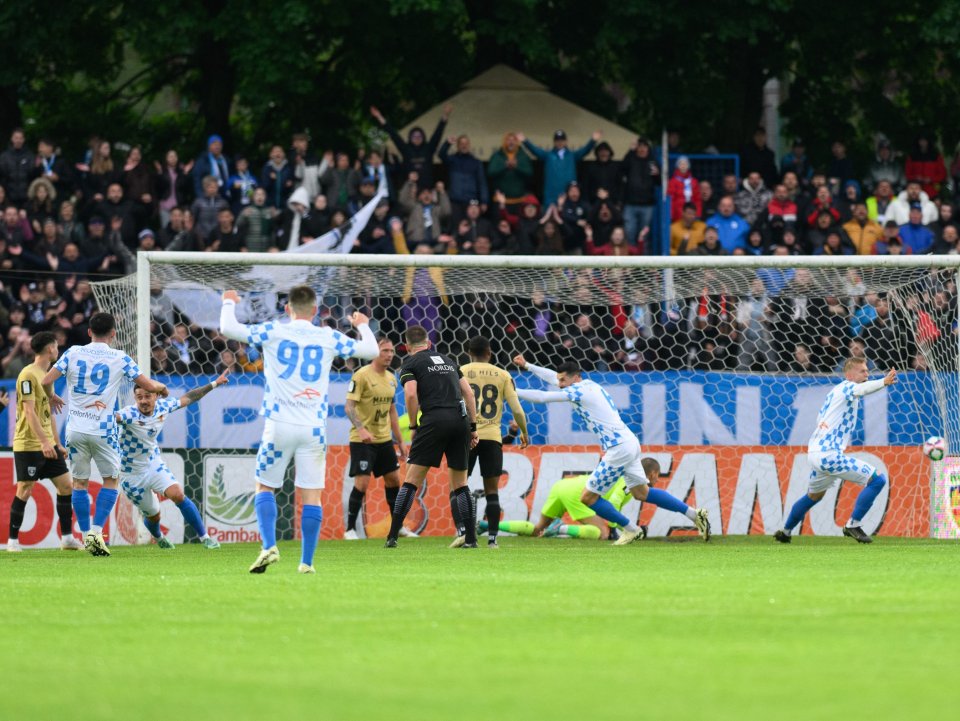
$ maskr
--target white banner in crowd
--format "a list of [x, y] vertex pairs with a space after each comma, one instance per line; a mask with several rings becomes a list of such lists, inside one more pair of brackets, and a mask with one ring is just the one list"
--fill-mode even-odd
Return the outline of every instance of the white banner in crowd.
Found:
[[[354, 243], [365, 228], [380, 201], [388, 196], [388, 188], [384, 171], [376, 194], [354, 215], [342, 225], [309, 242], [282, 252], [291, 253], [347, 254], [352, 250]], [[218, 329], [221, 303], [220, 294], [198, 283], [186, 282], [168, 286], [163, 292], [191, 321], [202, 328]], [[245, 298], [238, 311], [238, 316], [242, 322], [261, 322], [272, 316], [276, 301], [275, 292], [257, 293], [255, 298]], [[246, 280], [271, 281], [276, 275], [276, 267], [252, 267], [245, 275]], [[283, 276], [285, 286], [292, 286], [305, 281], [312, 271], [308, 266], [300, 270], [286, 269]]]

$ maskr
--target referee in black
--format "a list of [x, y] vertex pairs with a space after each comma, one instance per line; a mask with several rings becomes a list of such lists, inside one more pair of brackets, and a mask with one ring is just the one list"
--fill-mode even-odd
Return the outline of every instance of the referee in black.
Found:
[[[401, 366], [399, 378], [404, 391], [410, 430], [414, 434], [408, 457], [404, 482], [399, 490], [393, 510], [391, 527], [384, 547], [395, 548], [400, 530], [429, 469], [438, 467], [445, 455], [449, 471], [451, 494], [451, 505], [455, 505], [466, 528], [464, 548], [477, 548], [476, 525], [476, 512], [467, 484], [468, 453], [479, 441], [476, 423], [476, 402], [472, 391], [456, 363], [432, 348], [426, 330], [420, 326], [409, 326], [405, 333], [408, 355]], [[423, 411], [418, 426], [417, 417]]]

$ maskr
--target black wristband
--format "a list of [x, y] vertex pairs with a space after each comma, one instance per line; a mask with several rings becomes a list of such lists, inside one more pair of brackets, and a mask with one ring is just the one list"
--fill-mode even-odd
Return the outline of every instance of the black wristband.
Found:
[[468, 425], [470, 425], [470, 431], [474, 433], [477, 429], [477, 424], [476, 422], [472, 422]]
[[413, 431], [415, 431], [419, 429], [419, 425], [410, 425], [409, 427], [408, 425], [408, 430]]

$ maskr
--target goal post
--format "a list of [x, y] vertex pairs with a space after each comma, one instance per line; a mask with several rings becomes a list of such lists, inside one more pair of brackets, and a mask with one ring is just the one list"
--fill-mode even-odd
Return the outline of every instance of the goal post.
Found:
[[[902, 373], [898, 385], [863, 399], [863, 420], [851, 450], [888, 472], [891, 483], [864, 523], [870, 531], [901, 536], [956, 536], [960, 514], [960, 465], [953, 456], [933, 465], [919, 452], [925, 436], [946, 437], [949, 454], [960, 447], [960, 342], [957, 286], [960, 256], [740, 257], [591, 257], [279, 254], [140, 252], [136, 276], [96, 286], [100, 306], [122, 316], [117, 339], [146, 369], [156, 360], [177, 370], [160, 373], [178, 391], [205, 380], [227, 361], [243, 367], [229, 387], [211, 394], [163, 436], [165, 449], [183, 455], [188, 483], [204, 504], [204, 513], [226, 540], [246, 540], [255, 530], [251, 501], [253, 459], [261, 421], [256, 414], [262, 387], [255, 350], [224, 342], [216, 333], [220, 293], [230, 287], [241, 292], [240, 319], [250, 323], [280, 316], [285, 292], [300, 282], [313, 286], [321, 300], [321, 321], [343, 329], [353, 308], [368, 312], [376, 329], [400, 345], [406, 323], [424, 323], [435, 345], [465, 364], [464, 342], [474, 334], [491, 338], [497, 364], [510, 369], [519, 387], [541, 387], [509, 362], [516, 352], [546, 366], [573, 358], [609, 391], [627, 423], [665, 470], [660, 485], [709, 510], [714, 528], [726, 533], [772, 533], [805, 487], [809, 469], [804, 449], [824, 396], [839, 379], [839, 364], [850, 354], [864, 354], [875, 373], [892, 366]], [[526, 407], [534, 445], [527, 450], [506, 446], [500, 498], [506, 518], [536, 519], [553, 483], [566, 475], [589, 472], [599, 458], [599, 447], [564, 404]], [[350, 485], [343, 398], [354, 362], [334, 365], [323, 538], [341, 537]], [[417, 530], [440, 535], [452, 533], [444, 478], [433, 472], [411, 518]], [[844, 483], [813, 510], [802, 532], [836, 536], [857, 492]], [[657, 535], [690, 533], [685, 518], [634, 503], [627, 507]], [[383, 535], [387, 510], [379, 480], [369, 490], [360, 533]], [[174, 359], [167, 339], [178, 319], [193, 326], [188, 359]], [[295, 514], [289, 513], [285, 534], [296, 535]], [[475, 471], [470, 487], [483, 487]]]

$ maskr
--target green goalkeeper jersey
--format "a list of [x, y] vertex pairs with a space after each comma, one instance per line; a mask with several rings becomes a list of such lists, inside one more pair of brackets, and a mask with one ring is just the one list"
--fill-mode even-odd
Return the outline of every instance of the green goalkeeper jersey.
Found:
[[[564, 512], [568, 513], [573, 520], [579, 521], [597, 514], [580, 500], [590, 475], [585, 474], [562, 479], [553, 485], [542, 510], [543, 515], [554, 518], [562, 517]], [[626, 489], [624, 480], [622, 476], [603, 497], [607, 500], [619, 511], [631, 500], [632, 496]]]

